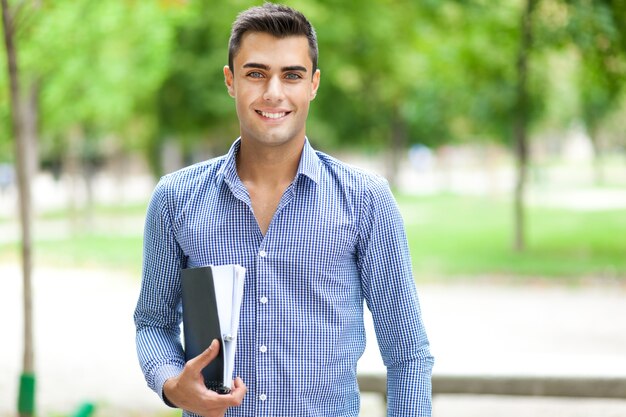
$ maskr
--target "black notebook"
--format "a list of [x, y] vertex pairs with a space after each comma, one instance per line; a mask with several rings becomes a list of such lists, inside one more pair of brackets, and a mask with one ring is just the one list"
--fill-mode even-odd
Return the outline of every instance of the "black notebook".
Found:
[[183, 313], [183, 329], [186, 360], [192, 359], [207, 349], [214, 338], [220, 342], [219, 356], [202, 370], [206, 387], [220, 393], [228, 393], [231, 388], [232, 381], [241, 303], [242, 303], [245, 268], [238, 265], [222, 265], [191, 268], [181, 270], [181, 278]]

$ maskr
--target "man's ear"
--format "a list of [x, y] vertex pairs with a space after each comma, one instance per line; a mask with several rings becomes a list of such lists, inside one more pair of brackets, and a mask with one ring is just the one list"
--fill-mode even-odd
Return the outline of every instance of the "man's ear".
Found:
[[316, 97], [317, 91], [319, 87], [320, 81], [320, 76], [321, 74], [319, 69], [317, 69], [313, 76], [312, 81], [311, 100], [312, 100]]
[[228, 94], [232, 97], [234, 97], [234, 95], [233, 74], [228, 65], [225, 65], [223, 69], [225, 81], [225, 83], [227, 87]]

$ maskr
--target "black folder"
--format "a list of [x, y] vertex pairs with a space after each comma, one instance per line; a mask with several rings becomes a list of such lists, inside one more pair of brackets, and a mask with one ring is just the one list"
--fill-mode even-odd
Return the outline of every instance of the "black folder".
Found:
[[238, 265], [223, 265], [221, 266], [209, 266], [185, 269], [181, 269], [181, 278], [183, 313], [183, 325], [185, 352], [185, 359], [189, 360], [197, 356], [209, 347], [213, 339], [217, 339], [221, 345], [218, 356], [202, 370], [206, 387], [219, 393], [226, 393], [230, 392], [236, 345], [236, 340], [243, 289], [243, 276], [245, 269]]

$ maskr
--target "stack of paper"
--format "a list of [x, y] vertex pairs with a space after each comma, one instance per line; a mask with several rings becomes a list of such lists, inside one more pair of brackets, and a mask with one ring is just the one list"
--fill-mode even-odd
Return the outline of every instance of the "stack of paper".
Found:
[[183, 325], [186, 360], [192, 359], [207, 349], [213, 339], [218, 339], [221, 344], [218, 357], [207, 366], [203, 371], [206, 387], [221, 393], [226, 393], [230, 391], [232, 382], [241, 304], [243, 297], [243, 290], [245, 274], [245, 268], [239, 265], [225, 265], [211, 266], [185, 269], [181, 270], [181, 278], [183, 313]]

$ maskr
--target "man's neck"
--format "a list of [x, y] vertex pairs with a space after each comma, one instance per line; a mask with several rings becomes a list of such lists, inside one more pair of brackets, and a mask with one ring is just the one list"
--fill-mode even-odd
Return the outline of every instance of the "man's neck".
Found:
[[287, 146], [265, 147], [258, 147], [251, 144], [242, 139], [239, 151], [237, 155], [237, 171], [240, 178], [244, 184], [251, 183], [262, 186], [273, 186], [291, 183], [297, 172], [304, 144], [304, 141], [296, 144], [292, 143]]

